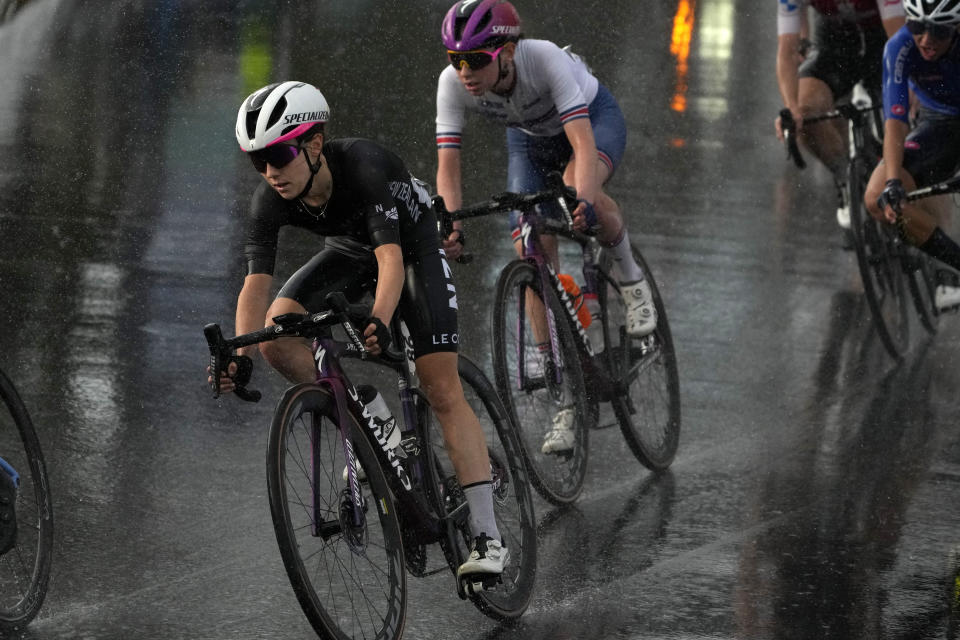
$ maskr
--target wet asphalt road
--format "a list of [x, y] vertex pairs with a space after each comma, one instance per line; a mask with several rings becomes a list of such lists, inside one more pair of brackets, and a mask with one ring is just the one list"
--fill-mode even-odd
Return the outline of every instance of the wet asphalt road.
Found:
[[[621, 102], [631, 132], [624, 164], [611, 186], [664, 293], [679, 358], [684, 428], [672, 472], [656, 478], [634, 461], [614, 429], [592, 432], [591, 469], [583, 497], [565, 512], [537, 503], [542, 535], [537, 594], [517, 628], [500, 627], [457, 599], [449, 575], [412, 580], [407, 636], [417, 639], [947, 638], [951, 555], [960, 549], [959, 317], [947, 317], [931, 341], [915, 328], [913, 350], [899, 366], [887, 357], [870, 326], [853, 254], [841, 250], [829, 177], [821, 169], [792, 170], [771, 132], [779, 102], [773, 77], [775, 9], [748, 0], [594, 1], [556, 10], [557, 2], [518, 1], [528, 35], [575, 45]], [[215, 320], [229, 328], [242, 274], [240, 216], [258, 179], [232, 139], [236, 107], [251, 90], [274, 80], [298, 78], [321, 86], [333, 109], [332, 134], [371, 136], [401, 153], [417, 176], [434, 180], [434, 82], [445, 61], [436, 33], [448, 1], [331, 3], [200, 0], [83, 3], [32, 0], [0, 27], [0, 364], [21, 389], [45, 447], [57, 512], [56, 547], [48, 601], [24, 638], [304, 638], [313, 635], [285, 578], [271, 527], [263, 466], [268, 422], [283, 381], [261, 368], [255, 377], [267, 400], [257, 405], [208, 398], [202, 325]], [[502, 222], [485, 221], [469, 227], [475, 263], [457, 267], [465, 351], [482, 361], [489, 350], [486, 320], [497, 270], [511, 257]], [[474, 120], [465, 136], [466, 200], [476, 200], [503, 188], [502, 132]], [[288, 275], [316, 245], [293, 231], [279, 269]]]

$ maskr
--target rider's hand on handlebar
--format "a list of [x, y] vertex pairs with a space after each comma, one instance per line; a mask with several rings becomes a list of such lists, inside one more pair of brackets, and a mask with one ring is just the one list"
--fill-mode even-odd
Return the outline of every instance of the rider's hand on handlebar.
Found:
[[594, 234], [599, 230], [599, 223], [594, 206], [586, 200], [580, 199], [577, 206], [572, 213], [573, 222], [573, 226], [576, 231], [583, 233]]
[[901, 207], [906, 198], [906, 192], [900, 179], [895, 178], [886, 181], [884, 189], [877, 201], [878, 207], [882, 210], [887, 221], [891, 223], [895, 223], [899, 214], [902, 212]]
[[465, 235], [461, 226], [454, 222], [454, 229], [447, 237], [443, 239], [442, 247], [448, 260], [455, 260], [459, 258], [463, 251]]
[[[795, 130], [795, 135], [800, 133], [803, 128], [803, 115], [798, 111], [790, 108]], [[784, 142], [784, 134], [782, 118], [778, 116], [775, 121], [775, 128], [777, 137], [780, 142]]]
[[[219, 385], [221, 394], [229, 393], [235, 391], [238, 386], [245, 386], [251, 378], [253, 365], [251, 358], [241, 355], [231, 357], [227, 365], [226, 372], [221, 371]], [[207, 384], [213, 384], [213, 376], [210, 366], [206, 368], [208, 375]]]
[[373, 355], [378, 355], [389, 347], [391, 342], [391, 337], [389, 329], [379, 318], [370, 317], [363, 334], [365, 339], [364, 347]]

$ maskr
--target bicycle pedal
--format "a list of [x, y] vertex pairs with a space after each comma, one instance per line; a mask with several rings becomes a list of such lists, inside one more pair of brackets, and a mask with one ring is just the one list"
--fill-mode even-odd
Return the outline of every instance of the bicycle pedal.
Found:
[[477, 595], [481, 592], [495, 590], [498, 584], [502, 584], [502, 574], [467, 574], [459, 577], [458, 592], [462, 600]]

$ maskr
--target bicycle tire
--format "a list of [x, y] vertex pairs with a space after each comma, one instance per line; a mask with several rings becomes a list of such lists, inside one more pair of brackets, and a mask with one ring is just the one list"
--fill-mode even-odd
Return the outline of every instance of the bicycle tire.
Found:
[[[348, 486], [342, 475], [346, 460], [336, 421], [335, 402], [329, 391], [310, 383], [297, 385], [287, 390], [279, 401], [271, 427], [266, 462], [270, 507], [279, 549], [292, 586], [303, 611], [318, 635], [325, 639], [379, 638], [390, 640], [401, 637], [405, 622], [407, 595], [403, 545], [394, 501], [374, 450], [351, 415], [342, 422], [351, 430], [354, 453], [367, 478], [360, 484], [367, 515], [363, 528], [344, 525], [344, 489]], [[313, 507], [307, 503], [312, 495], [327, 529], [326, 535], [312, 535]], [[317, 469], [310, 477], [310, 464]]]
[[22, 629], [38, 614], [46, 595], [52, 561], [53, 545], [53, 508], [48, 474], [39, 441], [27, 410], [11, 381], [0, 370], [0, 396], [6, 409], [0, 423], [0, 455], [17, 470], [20, 480], [15, 502], [16, 537], [11, 549], [0, 555], [0, 631], [14, 631]]
[[[518, 618], [528, 607], [535, 583], [537, 555], [537, 535], [532, 496], [515, 426], [492, 385], [476, 364], [461, 354], [458, 361], [458, 371], [465, 398], [478, 418], [484, 433], [490, 458], [494, 493], [494, 510], [502, 541], [511, 557], [496, 589], [470, 594], [469, 599], [481, 612], [495, 620], [502, 621]], [[440, 487], [446, 497], [442, 507], [447, 525], [447, 535], [440, 542], [453, 575], [469, 554], [473, 539], [467, 521], [468, 512], [461, 507], [465, 501], [445, 450], [439, 423], [430, 411], [420, 411], [421, 419], [430, 419], [430, 425], [421, 432], [429, 434]]]
[[911, 248], [903, 258], [903, 263], [912, 300], [923, 328], [932, 336], [938, 332], [939, 317], [939, 311], [935, 305], [936, 269], [932, 261], [926, 254]]
[[857, 157], [851, 161], [849, 179], [851, 210], [851, 222], [858, 265], [865, 295], [874, 321], [873, 325], [885, 348], [894, 359], [901, 359], [907, 348], [909, 340], [909, 319], [907, 311], [907, 285], [900, 254], [885, 224], [874, 219], [866, 209], [864, 202], [864, 190], [870, 175], [870, 168], [864, 159]]
[[[505, 266], [498, 277], [493, 310], [494, 317], [492, 325], [493, 363], [497, 390], [511, 414], [518, 431], [522, 453], [534, 487], [542, 497], [553, 504], [560, 506], [574, 502], [581, 492], [586, 473], [588, 449], [588, 431], [591, 421], [583, 374], [576, 343], [564, 310], [554, 290], [542, 291], [540, 274], [535, 266], [526, 260], [517, 259]], [[528, 376], [525, 358], [537, 353], [536, 340], [526, 315], [527, 299], [539, 301], [554, 316], [557, 332], [560, 384], [554, 375], [556, 364], [548, 360], [546, 375], [542, 363], [537, 375]], [[569, 454], [542, 453], [543, 440], [551, 430], [554, 417], [563, 409], [573, 409], [574, 448]]]
[[[657, 326], [650, 338], [631, 338], [626, 335], [626, 310], [619, 288], [611, 278], [607, 277], [598, 294], [605, 344], [613, 346], [605, 349], [604, 358], [615, 382], [615, 391], [612, 400], [614, 411], [627, 444], [637, 459], [650, 470], [661, 471], [669, 467], [677, 452], [681, 427], [681, 401], [677, 360], [665, 307], [651, 270], [638, 249], [631, 243], [631, 250], [635, 261], [642, 270], [649, 285], [657, 315]], [[609, 275], [613, 258], [604, 251], [601, 255], [601, 272]]]

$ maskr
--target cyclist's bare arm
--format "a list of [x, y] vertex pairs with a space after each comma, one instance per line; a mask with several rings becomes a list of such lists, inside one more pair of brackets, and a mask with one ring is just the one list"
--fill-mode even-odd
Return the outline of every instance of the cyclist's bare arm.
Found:
[[[799, 109], [798, 99], [799, 89], [799, 81], [798, 74], [800, 37], [800, 33], [786, 33], [778, 36], [778, 45], [776, 67], [777, 80], [778, 86], [784, 106], [791, 111], [798, 129], [802, 127], [802, 119]], [[782, 142], [783, 136], [779, 118], [776, 123], [776, 128], [778, 137]]]
[[[458, 210], [462, 205], [461, 158], [461, 151], [457, 148], [438, 148], [438, 165], [436, 181], [437, 193], [441, 196], [448, 211]], [[443, 248], [449, 259], [456, 259], [460, 254], [461, 244], [456, 241], [458, 233], [454, 231], [449, 237], [443, 239]], [[454, 230], [462, 229], [462, 221], [454, 221], [453, 226]]]
[[[403, 259], [400, 244], [384, 244], [373, 250], [378, 264], [378, 276], [374, 302], [371, 315], [379, 319], [385, 326], [389, 327], [391, 319], [399, 301], [404, 282], [404, 270]], [[366, 346], [375, 356], [380, 350], [376, 338], [373, 334], [376, 328], [372, 323], [365, 328]]]
[[[247, 276], [238, 298], [236, 314], [236, 335], [248, 333], [263, 328], [265, 315], [269, 304], [269, 295], [272, 278], [269, 274], [252, 274]], [[219, 376], [221, 393], [229, 393], [234, 391], [236, 387], [232, 376], [237, 373], [237, 363], [231, 362], [227, 367], [227, 375]], [[256, 344], [238, 349], [237, 354], [251, 357], [257, 350]], [[208, 366], [208, 382], [212, 382], [213, 373]]]
[[[265, 318], [270, 302], [270, 289], [272, 282], [272, 275], [266, 274], [251, 274], [246, 276], [244, 284], [238, 297], [235, 322], [235, 329], [236, 335], [246, 334], [263, 328], [265, 324]], [[256, 344], [238, 349], [238, 355], [252, 356], [257, 350]]]
[[574, 161], [574, 167], [573, 186], [577, 193], [577, 197], [595, 204], [598, 194], [599, 186], [597, 178], [597, 150], [591, 124], [589, 118], [579, 118], [569, 121], [563, 125], [564, 131], [573, 149], [573, 158], [578, 159], [592, 159], [587, 162]]
[[[909, 132], [909, 124], [894, 118], [888, 118], [884, 124], [883, 159], [885, 180], [899, 179], [903, 180], [904, 176], [903, 166], [904, 146], [906, 138]], [[885, 218], [891, 223], [895, 221], [897, 213], [888, 205], [884, 211]]]

